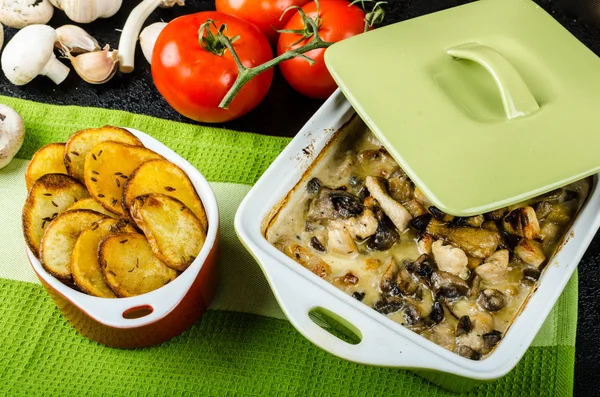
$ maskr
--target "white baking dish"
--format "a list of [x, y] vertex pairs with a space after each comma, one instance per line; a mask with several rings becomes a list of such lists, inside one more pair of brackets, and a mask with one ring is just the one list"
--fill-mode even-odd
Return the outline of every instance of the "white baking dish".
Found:
[[[240, 238], [259, 263], [283, 311], [297, 330], [317, 346], [343, 359], [362, 364], [413, 369], [423, 375], [423, 370], [436, 371], [426, 378], [440, 380], [436, 373], [440, 372], [480, 381], [497, 379], [508, 373], [518, 362], [527, 350], [564, 288], [600, 225], [600, 193], [595, 175], [590, 196], [568, 233], [566, 240], [543, 273], [537, 288], [500, 343], [491, 355], [480, 361], [469, 360], [443, 348], [404, 327], [351, 297], [303, 267], [270, 244], [263, 235], [263, 226], [271, 211], [297, 183], [334, 134], [352, 117], [354, 111], [339, 89], [316, 113], [268, 169], [244, 199], [236, 214], [235, 227]], [[313, 322], [307, 314], [315, 308], [325, 309], [356, 330], [362, 341], [355, 345], [349, 344], [334, 336]], [[445, 382], [444, 386], [453, 388]]]

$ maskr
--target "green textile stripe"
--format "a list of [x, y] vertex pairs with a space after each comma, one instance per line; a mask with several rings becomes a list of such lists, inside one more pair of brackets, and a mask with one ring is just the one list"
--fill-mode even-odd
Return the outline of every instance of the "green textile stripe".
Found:
[[27, 130], [24, 144], [16, 157], [29, 160], [34, 152], [44, 145], [53, 142], [64, 142], [73, 133], [81, 129], [111, 125], [135, 128], [154, 137], [186, 159], [193, 165], [210, 181], [253, 184], [288, 143], [290, 138], [262, 136], [257, 134], [237, 132], [218, 128], [174, 122], [147, 116], [112, 110], [71, 106], [44, 105], [24, 100], [0, 96], [0, 102], [9, 105], [19, 112], [24, 119]]
[[[200, 395], [285, 395], [300, 396], [311, 395], [334, 396], [392, 395], [413, 396], [454, 396], [407, 371], [363, 366], [341, 360], [317, 348], [305, 339], [286, 321], [256, 315], [223, 311], [209, 311], [200, 322], [181, 335], [159, 346], [134, 350], [106, 348], [79, 336], [59, 313], [42, 287], [34, 284], [0, 279], [0, 361], [3, 367], [0, 373], [0, 386], [3, 395], [87, 395], [91, 396]], [[466, 396], [571, 396], [573, 383], [574, 346], [531, 347], [516, 368], [507, 376], [495, 382], [483, 385]]]

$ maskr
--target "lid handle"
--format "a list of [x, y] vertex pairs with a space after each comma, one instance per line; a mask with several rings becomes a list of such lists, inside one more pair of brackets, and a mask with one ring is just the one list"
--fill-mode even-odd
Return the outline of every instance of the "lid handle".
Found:
[[498, 51], [490, 47], [477, 43], [466, 43], [451, 48], [447, 50], [447, 54], [458, 60], [461, 59], [466, 59], [477, 63], [486, 69], [494, 79], [499, 89], [506, 115], [509, 120], [528, 115], [533, 113], [540, 108], [537, 102], [521, 76], [511, 63]]

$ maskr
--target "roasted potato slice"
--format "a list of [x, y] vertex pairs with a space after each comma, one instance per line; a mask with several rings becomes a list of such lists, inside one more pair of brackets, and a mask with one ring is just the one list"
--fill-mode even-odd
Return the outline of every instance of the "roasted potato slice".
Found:
[[133, 202], [130, 211], [131, 215], [139, 228], [143, 231], [155, 255], [166, 265], [176, 270], [183, 271], [190, 265], [199, 253], [204, 243], [206, 236], [200, 221], [189, 208], [179, 200], [162, 194], [153, 193], [136, 197]]
[[95, 211], [103, 214], [107, 216], [115, 218], [117, 215], [107, 210], [97, 201], [93, 197], [82, 199], [77, 201], [66, 210], [86, 209]]
[[123, 233], [125, 234], [110, 235], [101, 241], [98, 251], [99, 260], [106, 282], [118, 297], [129, 297], [139, 295], [153, 291], [167, 284], [176, 278], [179, 273], [161, 262], [154, 254], [149, 243], [143, 235], [135, 233]]
[[69, 176], [61, 174], [47, 174], [40, 177], [32, 186], [23, 208], [22, 218], [23, 230], [27, 244], [35, 256], [39, 258], [40, 243], [45, 229], [50, 222], [63, 212], [75, 202], [80, 199], [89, 197], [88, 191], [86, 190], [85, 186]]
[[135, 135], [124, 129], [111, 126], [105, 126], [98, 128], [93, 128], [81, 130], [73, 134], [67, 141], [64, 152], [64, 162], [68, 174], [83, 183], [84, 181], [84, 164], [86, 155], [98, 144], [105, 141], [114, 141], [136, 146], [144, 146], [141, 142]]
[[151, 193], [161, 193], [176, 198], [182, 202], [197, 216], [201, 223], [204, 232], [207, 232], [207, 218], [203, 205], [186, 173], [174, 164], [166, 160], [154, 160], [145, 162], [141, 165], [132, 173], [127, 181], [123, 190], [123, 208], [128, 212], [134, 199], [138, 196]]
[[57, 216], [47, 227], [42, 238], [40, 249], [40, 256], [41, 262], [46, 270], [58, 278], [65, 280], [72, 280], [71, 267], [72, 255], [75, 244], [80, 234], [92, 225], [105, 217], [104, 215], [90, 210], [74, 210], [72, 211], [67, 211]]
[[109, 141], [98, 144], [94, 147], [92, 151], [87, 154], [84, 169], [84, 173], [85, 183], [91, 195], [108, 210], [122, 216], [126, 215], [121, 204], [123, 187], [130, 174], [144, 162], [153, 159], [162, 159], [162, 156], [146, 148], [138, 146], [134, 146], [116, 142]]
[[83, 291], [93, 296], [109, 298], [115, 298], [116, 296], [110, 287], [107, 285], [98, 261], [98, 248], [100, 241], [108, 235], [124, 233], [135, 232], [135, 229], [124, 220], [119, 220], [111, 218], [104, 218], [95, 223], [80, 234], [75, 244], [72, 255], [71, 270], [73, 279], [76, 285]]
[[65, 143], [51, 143], [40, 148], [33, 156], [27, 167], [25, 175], [26, 187], [28, 191], [36, 180], [46, 174], [67, 174], [63, 158]]

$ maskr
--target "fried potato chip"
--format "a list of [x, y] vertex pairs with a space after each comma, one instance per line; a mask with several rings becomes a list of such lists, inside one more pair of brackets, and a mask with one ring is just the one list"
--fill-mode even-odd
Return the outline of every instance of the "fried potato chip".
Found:
[[44, 232], [40, 247], [40, 260], [44, 268], [49, 272], [58, 278], [68, 280], [72, 279], [71, 265], [73, 249], [80, 234], [94, 223], [104, 218], [104, 215], [90, 210], [72, 210], [58, 215], [48, 226]]
[[155, 254], [164, 264], [176, 270], [183, 271], [190, 265], [199, 253], [204, 243], [206, 236], [199, 220], [189, 208], [179, 200], [162, 194], [153, 193], [147, 195], [139, 196], [134, 199], [130, 212], [138, 227], [143, 231]]
[[136, 146], [144, 146], [141, 142], [135, 135], [124, 129], [111, 126], [105, 126], [98, 128], [93, 128], [81, 130], [73, 134], [66, 143], [64, 151], [64, 162], [68, 174], [83, 183], [84, 181], [84, 164], [86, 155], [98, 144], [105, 141], [114, 141]]
[[122, 216], [126, 215], [121, 204], [122, 192], [124, 185], [130, 174], [144, 162], [153, 159], [162, 159], [162, 156], [144, 147], [129, 145], [110, 141], [106, 141], [95, 146], [92, 151], [87, 154], [84, 169], [84, 175], [85, 183], [91, 195], [105, 208], [110, 211]]
[[89, 197], [91, 198], [87, 198], [79, 200], [69, 207], [67, 210], [86, 209], [95, 211], [103, 214], [110, 217], [116, 218], [117, 216], [116, 214], [107, 210], [97, 201], [93, 198]]
[[46, 174], [67, 174], [63, 158], [65, 143], [51, 143], [40, 148], [33, 156], [27, 167], [25, 174], [26, 187], [28, 191], [36, 180]]
[[197, 216], [201, 223], [203, 231], [206, 233], [208, 224], [206, 214], [202, 203], [186, 173], [174, 164], [164, 159], [162, 160], [154, 160], [148, 161], [142, 164], [132, 173], [127, 181], [123, 190], [123, 207], [125, 211], [129, 210], [134, 199], [138, 196], [151, 193], [161, 193], [176, 198], [182, 202]]
[[100, 241], [108, 235], [133, 232], [136, 230], [124, 220], [119, 220], [111, 218], [104, 218], [95, 223], [80, 234], [75, 244], [72, 255], [71, 270], [73, 279], [76, 285], [83, 291], [93, 296], [109, 298], [115, 298], [116, 296], [110, 287], [107, 285], [98, 261], [98, 248]]
[[89, 197], [88, 191], [86, 190], [85, 186], [69, 176], [61, 174], [47, 174], [40, 177], [32, 186], [23, 208], [22, 218], [23, 230], [27, 244], [35, 256], [39, 258], [40, 245], [44, 231], [48, 224], [75, 202], [80, 199]]
[[126, 234], [110, 235], [101, 241], [98, 252], [99, 260], [106, 282], [118, 297], [127, 297], [139, 295], [153, 291], [169, 283], [177, 277], [178, 272], [170, 268], [160, 261], [154, 254], [149, 243], [143, 235], [135, 233], [124, 233]]

